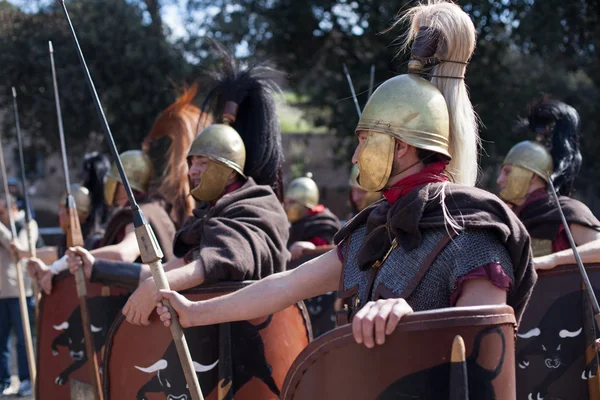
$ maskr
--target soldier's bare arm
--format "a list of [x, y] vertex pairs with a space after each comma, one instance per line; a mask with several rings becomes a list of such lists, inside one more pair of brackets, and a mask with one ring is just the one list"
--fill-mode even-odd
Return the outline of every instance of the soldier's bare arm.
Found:
[[[584, 226], [576, 224], [571, 224], [570, 227], [578, 251], [583, 263], [596, 263], [600, 262], [600, 232]], [[539, 270], [546, 269], [551, 269], [559, 265], [572, 264], [576, 262], [572, 249], [568, 249], [559, 252], [540, 257], [534, 258], [534, 267]]]
[[[140, 325], [148, 325], [150, 316], [155, 306], [154, 298], [156, 294], [156, 287], [147, 265], [143, 265], [140, 275], [140, 283], [138, 287], [129, 298], [122, 311], [129, 323]], [[197, 286], [203, 283], [204, 279], [204, 270], [200, 262], [195, 262], [185, 265], [184, 259], [173, 259], [164, 266], [170, 286], [172, 290], [183, 290]]]
[[463, 282], [462, 290], [461, 294], [456, 303], [456, 307], [480, 306], [485, 305], [499, 305], [506, 304], [507, 298], [507, 291], [494, 285], [489, 279], [468, 279]]
[[126, 233], [122, 241], [117, 244], [103, 247], [91, 251], [91, 253], [94, 257], [102, 259], [132, 263], [140, 256], [140, 253], [135, 234], [133, 224], [129, 224], [126, 228]]
[[[330, 291], [336, 290], [339, 283], [342, 265], [337, 255], [337, 250], [334, 249], [319, 257], [307, 262], [296, 269], [275, 274], [261, 280], [243, 289], [233, 293], [206, 301], [196, 302], [189, 302], [173, 291], [162, 291], [157, 296], [157, 300], [168, 299], [172, 301], [172, 305], [182, 320], [191, 326], [215, 324], [230, 321], [250, 320], [278, 312], [293, 304], [304, 299], [317, 296]], [[158, 306], [157, 310], [166, 327], [170, 325], [171, 316], [166, 307]]]

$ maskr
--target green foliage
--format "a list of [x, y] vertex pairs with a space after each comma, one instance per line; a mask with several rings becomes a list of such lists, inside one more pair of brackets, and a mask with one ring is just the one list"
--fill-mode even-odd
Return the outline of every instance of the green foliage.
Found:
[[[158, 113], [174, 100], [174, 84], [181, 85], [188, 67], [179, 48], [172, 45], [145, 20], [142, 5], [119, 0], [74, 0], [68, 2], [69, 12], [119, 150], [124, 151], [131, 148], [140, 148], [142, 139], [148, 132]], [[0, 8], [0, 107], [11, 111], [10, 85], [18, 89], [21, 121], [23, 129], [30, 134], [35, 145], [50, 150], [58, 148], [58, 135], [48, 45], [49, 39], [53, 42], [64, 124], [68, 147], [89, 144], [94, 133], [103, 134], [62, 9], [54, 2], [35, 13], [28, 14], [15, 10]], [[14, 134], [14, 120], [9, 117], [4, 120], [5, 131]]]

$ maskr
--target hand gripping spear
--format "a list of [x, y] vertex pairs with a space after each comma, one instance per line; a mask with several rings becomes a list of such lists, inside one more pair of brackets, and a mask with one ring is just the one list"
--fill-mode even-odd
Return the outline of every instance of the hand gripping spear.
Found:
[[[53, 48], [51, 40], [49, 43], [49, 50], [51, 65], [58, 126], [59, 132], [67, 198], [68, 223], [66, 233], [66, 241], [67, 247], [79, 246], [83, 247], [84, 243], [75, 202], [71, 190], [63, 125], [55, 66], [53, 55]], [[88, 363], [91, 382], [94, 389], [94, 398], [97, 400], [102, 400], [103, 398], [93, 335], [91, 329], [89, 311], [87, 305], [87, 294], [85, 278], [83, 269], [78, 269], [75, 275], [77, 294], [79, 298], [80, 308]]]
[[[125, 173], [111, 132], [90, 74], [67, 10], [64, 0], [58, 0], [61, 5], [68, 23], [95, 106], [100, 118], [111, 153], [118, 170], [129, 200], [131, 207], [136, 236], [141, 255], [142, 261], [150, 266], [155, 285], [160, 290], [170, 288], [161, 261], [163, 254], [153, 232], [151, 227], [147, 222], [135, 199]], [[177, 351], [192, 399], [199, 400], [204, 400], [193, 365], [189, 350], [178, 318], [168, 302], [163, 300], [163, 305], [167, 307], [174, 317], [170, 328]]]
[[[19, 299], [28, 363], [30, 374], [30, 380], [32, 384], [32, 392], [35, 393], [36, 375], [35, 355], [33, 347], [28, 309], [26, 301], [22, 262], [17, 259], [17, 280], [19, 288]], [[35, 246], [32, 239], [30, 224], [31, 220], [29, 199], [25, 183], [25, 179], [23, 155], [17, 103], [16, 100], [16, 91], [14, 87], [12, 89], [15, 118], [19, 148], [21, 168], [22, 188], [25, 197], [26, 225], [26, 229], [31, 256], [35, 258]], [[14, 241], [17, 237], [14, 220], [12, 216], [12, 207], [10, 199], [6, 177], [6, 172], [1, 144], [0, 145], [0, 160], [4, 181], [4, 188], [6, 195], [6, 204], [11, 226], [11, 233]], [[36, 282], [34, 278], [32, 281], [37, 310], [37, 303], [39, 290]]]

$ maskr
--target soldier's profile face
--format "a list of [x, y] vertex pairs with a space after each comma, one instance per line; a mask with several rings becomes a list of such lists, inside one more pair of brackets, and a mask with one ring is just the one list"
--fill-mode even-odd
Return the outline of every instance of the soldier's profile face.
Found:
[[354, 164], [358, 164], [358, 156], [361, 150], [365, 143], [368, 136], [368, 131], [364, 131], [362, 130], [357, 132], [358, 141], [359, 141], [352, 158], [352, 163]]
[[512, 165], [510, 164], [504, 164], [501, 169], [499, 174], [497, 178], [497, 183], [500, 189], [500, 190], [504, 190], [506, 187], [508, 183], [508, 178], [512, 170]]
[[126, 191], [123, 185], [119, 181], [115, 192], [113, 204], [118, 207], [123, 207], [128, 201], [128, 199]]
[[193, 186], [191, 187], [195, 187], [199, 185], [201, 180], [202, 176], [207, 169], [210, 161], [207, 157], [194, 155], [189, 157], [188, 158], [188, 162], [189, 166], [188, 173], [190, 180]]

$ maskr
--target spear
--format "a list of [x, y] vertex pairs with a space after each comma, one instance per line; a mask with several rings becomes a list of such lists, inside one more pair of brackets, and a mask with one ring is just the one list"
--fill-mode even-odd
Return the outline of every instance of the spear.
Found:
[[[30, 374], [30, 380], [32, 384], [32, 390], [35, 394], [36, 376], [36, 372], [35, 355], [33, 347], [28, 309], [26, 301], [22, 262], [17, 260], [17, 281], [19, 288], [19, 300], [27, 355]], [[31, 229], [31, 216], [29, 199], [25, 181], [23, 150], [21, 133], [18, 112], [16, 89], [12, 86], [13, 104], [20, 159], [22, 187], [25, 199], [25, 206], [26, 218], [25, 229], [26, 229], [31, 257], [35, 257], [35, 243], [34, 245]], [[9, 216], [12, 212], [6, 180], [6, 174], [3, 156], [2, 157], [2, 171], [5, 177], [4, 182], [7, 199], [7, 205]], [[32, 281], [35, 301], [36, 315], [39, 290], [35, 277]], [[11, 220], [11, 231], [14, 241], [17, 237], [16, 230], [14, 224], [14, 220]]]
[[354, 102], [359, 118], [361, 117], [361, 112], [357, 97], [352, 81], [351, 77], [347, 68], [346, 64], [344, 62], [343, 67], [344, 73], [348, 82], [352, 95]]
[[374, 86], [375, 70], [375, 64], [373, 64], [371, 65], [370, 74], [370, 80], [368, 92], [368, 100], [371, 96], [373, 91]]
[[[62, 7], [74, 41], [86, 80], [102, 125], [110, 150], [128, 197], [132, 212], [134, 226], [142, 261], [150, 267], [157, 290], [170, 289], [162, 264], [163, 254], [152, 229], [136, 201], [124, 170], [110, 129], [83, 54], [65, 4], [64, 0], [58, 0]], [[170, 327], [173, 338], [191, 396], [195, 400], [204, 400], [184, 334], [176, 314], [167, 301], [163, 301], [163, 305], [167, 307], [174, 317]]]
[[[58, 87], [55, 67], [52, 42], [49, 40], [49, 50], [51, 65], [58, 126], [59, 133], [67, 199], [66, 203], [68, 216], [68, 223], [66, 231], [66, 239], [67, 247], [83, 246], [84, 242], [75, 202], [71, 189], [68, 166], [66, 147]], [[97, 400], [103, 399], [97, 359], [91, 327], [90, 318], [87, 302], [87, 290], [83, 269], [78, 269], [75, 275], [77, 293], [79, 300], [88, 363], [90, 376], [94, 392], [94, 398]]]

